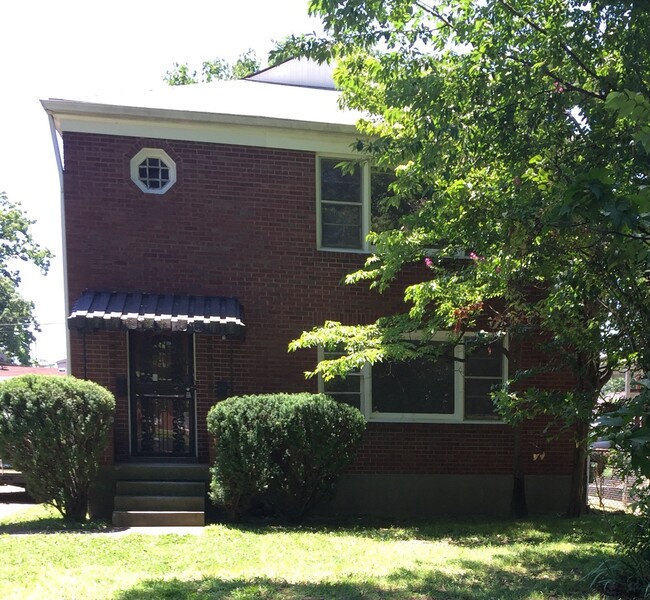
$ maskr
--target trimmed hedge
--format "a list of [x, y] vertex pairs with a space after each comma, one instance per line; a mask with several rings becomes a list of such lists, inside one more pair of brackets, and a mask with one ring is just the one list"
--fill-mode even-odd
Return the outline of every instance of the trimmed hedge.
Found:
[[337, 402], [322, 394], [276, 394], [233, 397], [213, 406], [208, 415], [208, 430], [216, 437], [216, 460], [212, 469], [211, 497], [215, 503], [227, 509], [233, 518], [238, 518], [260, 502], [275, 513], [291, 519], [299, 519], [326, 495], [332, 492], [344, 468], [351, 463], [361, 442], [365, 421], [361, 413], [353, 407]]
[[89, 487], [98, 470], [100, 457], [105, 447], [115, 407], [113, 395], [109, 391], [95, 383], [70, 377], [27, 375], [8, 380], [0, 384], [0, 454], [24, 475], [27, 490], [35, 500], [55, 506], [67, 520], [85, 521], [87, 511]]

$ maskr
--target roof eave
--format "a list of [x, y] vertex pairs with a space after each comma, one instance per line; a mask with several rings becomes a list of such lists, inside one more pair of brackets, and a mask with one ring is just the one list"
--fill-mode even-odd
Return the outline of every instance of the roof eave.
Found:
[[289, 129], [348, 134], [358, 133], [356, 125], [351, 123], [338, 123], [283, 119], [270, 117], [247, 115], [239, 115], [155, 108], [136, 107], [84, 102], [59, 99], [43, 99], [41, 103], [46, 112], [52, 115], [57, 125], [57, 130], [61, 133], [60, 117], [79, 117], [87, 119], [94, 119], [144, 120], [162, 122], [206, 124], [252, 125]]

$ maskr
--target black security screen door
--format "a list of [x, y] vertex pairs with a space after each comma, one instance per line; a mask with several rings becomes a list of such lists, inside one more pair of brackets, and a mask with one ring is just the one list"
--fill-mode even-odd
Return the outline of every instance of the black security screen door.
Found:
[[149, 332], [130, 332], [129, 342], [130, 356], [132, 455], [140, 457], [195, 457], [194, 391], [192, 336], [185, 333], [174, 333], [164, 334]]

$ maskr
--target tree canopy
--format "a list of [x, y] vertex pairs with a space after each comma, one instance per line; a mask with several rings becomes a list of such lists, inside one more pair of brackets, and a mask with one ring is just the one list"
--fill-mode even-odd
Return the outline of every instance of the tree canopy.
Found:
[[260, 69], [260, 62], [252, 48], [248, 50], [240, 54], [234, 63], [230, 63], [224, 59], [218, 57], [213, 60], [207, 60], [202, 62], [200, 75], [186, 63], [175, 63], [163, 78], [166, 83], [171, 86], [187, 85], [197, 83], [205, 83], [220, 80], [242, 79]]
[[[380, 288], [389, 284], [405, 265], [428, 258], [429, 271], [421, 283], [407, 290], [411, 316], [436, 319], [436, 325], [453, 326], [461, 309], [476, 305], [486, 298], [513, 292], [513, 282], [541, 282], [552, 292], [542, 307], [544, 316], [554, 318], [552, 306], [568, 310], [582, 310], [591, 298], [615, 323], [608, 339], [634, 353], [642, 353], [643, 336], [631, 330], [630, 321], [635, 321], [630, 308], [648, 314], [647, 282], [650, 198], [647, 185], [649, 135], [646, 81], [650, 52], [646, 34], [650, 14], [638, 5], [546, 1], [422, 3], [349, 0], [345, 2], [313, 1], [310, 6], [323, 20], [329, 38], [290, 38], [283, 51], [304, 53], [320, 59], [338, 59], [337, 81], [347, 104], [369, 114], [361, 127], [366, 136], [356, 147], [379, 165], [394, 169], [397, 177], [384, 207], [407, 204], [410, 210], [398, 229], [371, 235], [376, 251], [363, 271], [350, 276], [349, 281], [370, 279]], [[472, 268], [454, 272], [436, 267], [460, 250], [473, 252]], [[572, 342], [581, 343], [583, 327]], [[426, 311], [434, 303], [434, 314]]]
[[[323, 19], [326, 36], [289, 37], [281, 53], [337, 61], [336, 78], [346, 105], [366, 113], [356, 148], [363, 158], [395, 173], [395, 180], [383, 202], [383, 210], [400, 212], [398, 226], [368, 236], [375, 249], [363, 268], [347, 277], [349, 284], [367, 281], [381, 292], [407, 269], [420, 268], [420, 280], [405, 289], [405, 312], [361, 327], [333, 324], [305, 333], [292, 348], [320, 345], [344, 347], [346, 355], [317, 365], [326, 378], [368, 362], [405, 356], [399, 340], [404, 331], [459, 331], [488, 321], [491, 329], [515, 332], [534, 327], [549, 333], [549, 369], [571, 368], [577, 378], [573, 398], [545, 396], [525, 405], [581, 425], [581, 442], [599, 391], [614, 365], [627, 361], [646, 371], [650, 369], [650, 192], [647, 185], [650, 145], [650, 111], [648, 87], [650, 68], [650, 7], [644, 3], [547, 0], [425, 1], [397, 0], [311, 0], [310, 11]], [[505, 416], [517, 414], [519, 392], [501, 396]]]
[[16, 289], [20, 282], [19, 261], [30, 262], [40, 268], [43, 273], [47, 272], [52, 254], [35, 242], [29, 230], [33, 222], [27, 218], [20, 205], [9, 200], [5, 192], [0, 192], [0, 351], [4, 353], [9, 360], [16, 360], [22, 364], [30, 364], [30, 347], [34, 339], [33, 332], [39, 328], [33, 316], [34, 304], [22, 298]]

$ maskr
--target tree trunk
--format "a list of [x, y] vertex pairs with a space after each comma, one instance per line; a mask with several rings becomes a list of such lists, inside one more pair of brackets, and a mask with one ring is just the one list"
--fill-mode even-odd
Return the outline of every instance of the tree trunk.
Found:
[[82, 523], [86, 521], [88, 502], [88, 490], [80, 493], [74, 497], [68, 498], [65, 504], [63, 514], [64, 519], [78, 523]]
[[576, 427], [576, 447], [573, 459], [568, 507], [565, 516], [570, 518], [582, 516], [587, 511], [587, 448], [588, 442], [589, 422], [581, 421]]
[[528, 516], [525, 488], [525, 474], [523, 466], [523, 460], [521, 444], [522, 433], [520, 424], [513, 428], [514, 437], [513, 458], [513, 485], [510, 508], [510, 516], [514, 518], [524, 518]]

